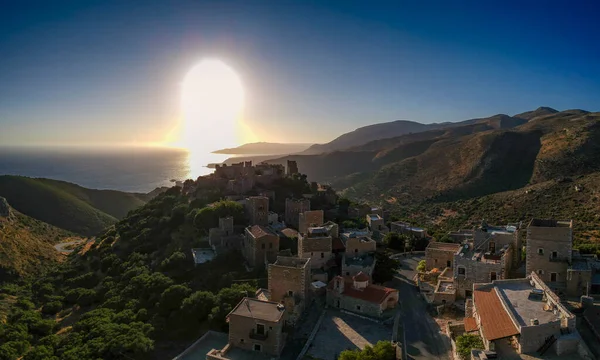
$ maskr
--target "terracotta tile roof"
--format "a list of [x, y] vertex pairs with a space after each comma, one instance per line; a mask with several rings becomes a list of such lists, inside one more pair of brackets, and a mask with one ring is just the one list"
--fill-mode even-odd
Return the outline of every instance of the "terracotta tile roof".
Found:
[[342, 250], [342, 251], [345, 250], [345, 246], [341, 239], [339, 238], [333, 238], [332, 241], [332, 249], [333, 251]]
[[259, 225], [255, 225], [251, 226], [246, 229], [255, 237], [253, 238], [258, 238], [269, 235], [275, 235], [274, 233], [267, 228], [263, 226]]
[[464, 318], [464, 323], [465, 331], [468, 332], [476, 331], [478, 330], [478, 326], [475, 318], [473, 317], [468, 317]]
[[430, 242], [427, 247], [427, 249], [434, 249], [452, 251], [454, 252], [459, 250], [462, 246], [459, 244], [452, 243], [436, 242]]
[[[395, 292], [396, 294], [398, 290], [385, 287], [377, 285], [369, 285], [365, 288], [360, 290], [353, 287], [353, 281], [351, 277], [344, 277], [344, 288], [343, 295], [369, 302], [380, 304], [384, 302], [387, 296]], [[336, 278], [342, 278], [338, 276], [331, 280], [328, 286], [328, 289], [333, 290], [334, 288], [334, 282]]]
[[361, 271], [353, 277], [353, 280], [360, 282], [369, 281], [369, 276], [365, 274]]
[[230, 315], [235, 315], [252, 318], [256, 320], [262, 320], [272, 322], [278, 322], [282, 317], [285, 310], [279, 303], [268, 301], [262, 301], [258, 299], [248, 298], [246, 297], [240, 301], [232, 311], [227, 315], [227, 319], [229, 319]]
[[504, 338], [519, 334], [519, 332], [513, 322], [493, 288], [485, 288], [475, 290], [473, 295], [474, 305], [480, 318], [480, 323], [483, 335], [488, 341]]
[[298, 232], [295, 230], [290, 228], [286, 228], [282, 230], [281, 229], [281, 233], [285, 236], [289, 238], [297, 238], [298, 236]]

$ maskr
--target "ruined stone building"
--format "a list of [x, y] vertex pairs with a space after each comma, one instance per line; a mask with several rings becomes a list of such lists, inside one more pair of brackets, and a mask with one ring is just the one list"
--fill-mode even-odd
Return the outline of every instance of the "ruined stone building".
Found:
[[261, 225], [266, 226], [269, 222], [269, 198], [262, 196], [254, 196], [248, 197], [245, 201], [245, 211], [249, 220], [251, 225]]
[[276, 262], [268, 266], [268, 282], [269, 300], [284, 304], [289, 317], [289, 321], [293, 323], [297, 320], [307, 306], [310, 299], [310, 294], [311, 272], [310, 259], [302, 258], [278, 256]]
[[266, 358], [273, 357], [278, 357], [283, 349], [285, 342], [284, 326], [287, 318], [287, 313], [284, 306], [276, 302], [266, 301], [245, 297], [226, 317], [229, 324], [228, 344], [221, 349], [213, 349], [208, 352], [206, 359], [215, 360], [255, 358], [251, 352], [262, 353]]
[[326, 299], [328, 305], [332, 307], [372, 317], [382, 317], [393, 316], [392, 309], [395, 309], [398, 303], [398, 290], [371, 284], [368, 275], [360, 273], [352, 277], [348, 277], [337, 276], [328, 284]]
[[285, 204], [285, 221], [287, 225], [292, 227], [299, 230], [299, 214], [305, 212], [310, 211], [310, 200], [306, 199], [295, 199], [287, 198]]
[[324, 214], [323, 210], [313, 210], [311, 211], [305, 211], [299, 214], [299, 222], [298, 231], [301, 233], [306, 234], [309, 227], [316, 227], [324, 225]]
[[254, 267], [266, 266], [268, 263], [272, 263], [276, 261], [279, 250], [279, 236], [266, 227], [259, 225], [253, 225], [245, 228], [245, 235], [243, 247], [243, 254], [249, 266]]
[[427, 247], [425, 251], [426, 269], [431, 271], [434, 267], [442, 270], [447, 267], [453, 268], [454, 256], [461, 248], [461, 244], [450, 243], [434, 242], [430, 242]]
[[312, 269], [319, 269], [324, 268], [329, 260], [332, 259], [332, 237], [327, 228], [323, 227], [312, 227], [308, 229], [306, 234], [298, 233], [298, 258], [310, 258], [311, 260], [310, 264]]
[[527, 228], [526, 253], [526, 273], [534, 272], [545, 282], [552, 288], [559, 289], [566, 289], [567, 276], [567, 272], [572, 262], [573, 222], [569, 221], [546, 220], [532, 219]]
[[287, 160], [287, 163], [286, 172], [288, 176], [291, 176], [299, 173], [298, 168], [297, 161]]
[[235, 234], [234, 229], [234, 221], [233, 217], [226, 217], [224, 218], [219, 218], [219, 227], [209, 229], [209, 243], [213, 249], [217, 252], [239, 249], [242, 247], [244, 236], [241, 234]]
[[515, 268], [519, 266], [521, 262], [522, 244], [520, 233], [521, 224], [510, 224], [503, 226], [492, 226], [483, 221], [480, 227], [476, 229], [474, 228], [472, 242], [474, 247], [493, 254], [507, 245], [510, 245], [512, 249], [512, 260], [511, 258], [512, 267]]

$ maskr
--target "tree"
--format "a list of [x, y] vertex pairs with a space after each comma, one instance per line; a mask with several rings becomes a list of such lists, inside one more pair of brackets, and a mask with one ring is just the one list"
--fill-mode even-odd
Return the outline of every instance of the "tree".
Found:
[[388, 232], [390, 233], [386, 234], [383, 240], [384, 244], [386, 244], [389, 248], [400, 251], [404, 251], [406, 237], [397, 233], [398, 232]]
[[184, 285], [172, 285], [163, 292], [159, 301], [159, 312], [163, 315], [169, 315], [171, 312], [180, 308], [185, 298], [188, 297], [191, 292], [190, 288]]
[[421, 272], [425, 272], [426, 270], [426, 261], [424, 260], [420, 260], [417, 266], [417, 271]]
[[388, 341], [380, 341], [372, 347], [369, 345], [365, 346], [365, 348], [361, 350], [346, 350], [341, 353], [338, 360], [396, 360], [396, 355], [395, 357], [396, 352], [394, 346]]
[[465, 334], [456, 338], [456, 344], [458, 353], [462, 359], [469, 359], [471, 355], [471, 349], [483, 349], [484, 345], [482, 340], [479, 336], [471, 334]]
[[379, 283], [384, 283], [393, 279], [400, 264], [401, 263], [397, 260], [390, 258], [388, 254], [380, 253], [376, 253], [376, 262], [373, 274], [373, 278], [374, 282]]

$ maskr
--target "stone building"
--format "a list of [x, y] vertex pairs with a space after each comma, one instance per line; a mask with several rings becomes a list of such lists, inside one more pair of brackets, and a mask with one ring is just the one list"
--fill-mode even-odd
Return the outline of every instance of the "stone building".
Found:
[[503, 245], [500, 249], [497, 244], [491, 249], [488, 242], [483, 242], [475, 249], [473, 244], [464, 244], [454, 255], [454, 264], [453, 268], [454, 282], [454, 287], [457, 292], [457, 297], [464, 298], [472, 296], [473, 283], [488, 283], [497, 280], [505, 279], [509, 278], [513, 259], [512, 254], [513, 248], [511, 243]]
[[443, 269], [447, 267], [453, 268], [454, 255], [461, 249], [461, 245], [453, 243], [430, 242], [427, 247], [425, 253], [426, 266], [426, 270], [430, 270], [434, 268]]
[[355, 237], [351, 237], [347, 239], [345, 243], [346, 251], [346, 255], [350, 256], [354, 256], [361, 255], [367, 253], [374, 253], [376, 250], [376, 242], [368, 236], [359, 236]]
[[266, 227], [259, 225], [253, 225], [245, 228], [245, 235], [243, 247], [243, 254], [249, 266], [254, 267], [266, 266], [266, 264], [275, 262], [279, 251], [279, 236]]
[[236, 249], [240, 249], [243, 243], [243, 235], [234, 233], [234, 221], [233, 217], [227, 217], [223, 218], [219, 218], [219, 227], [209, 229], [209, 243], [216, 252], [226, 251]]
[[368, 214], [367, 216], [366, 214], [366, 219], [368, 226], [371, 231], [383, 231], [384, 228], [388, 229], [387, 228], [384, 223], [384, 221], [382, 217], [378, 214]]
[[515, 268], [519, 266], [521, 261], [521, 256], [522, 244], [519, 229], [520, 231], [521, 224], [510, 224], [502, 226], [492, 226], [483, 221], [480, 226], [473, 231], [472, 242], [475, 248], [479, 248], [489, 252], [493, 253], [509, 244], [512, 248], [512, 260], [511, 258], [512, 267]]
[[298, 258], [311, 258], [311, 269], [320, 269], [324, 268], [329, 260], [332, 259], [332, 238], [326, 227], [309, 227], [306, 234], [298, 233]]
[[307, 234], [306, 233], [309, 227], [318, 227], [323, 225], [324, 221], [324, 214], [323, 210], [313, 210], [311, 211], [306, 211], [299, 214], [299, 222], [298, 231], [303, 234]]
[[247, 198], [245, 202], [245, 211], [247, 215], [251, 225], [262, 225], [266, 226], [269, 222], [269, 198], [262, 196], [253, 196]]
[[573, 221], [562, 221], [533, 219], [528, 226], [527, 230], [526, 253], [526, 273], [534, 272], [553, 289], [566, 289], [567, 275], [567, 271], [572, 260], [573, 226]]
[[310, 199], [295, 199], [287, 198], [285, 204], [285, 221], [287, 225], [292, 227], [299, 230], [299, 214], [310, 210]]
[[366, 275], [371, 279], [373, 274], [376, 263], [375, 254], [374, 252], [365, 252], [367, 253], [358, 254], [354, 255], [350, 253], [344, 254], [342, 261], [342, 265], [341, 274], [345, 276], [353, 276], [362, 273]]
[[526, 279], [498, 280], [484, 284], [478, 284], [474, 285], [473, 310], [473, 315], [487, 351], [513, 345], [518, 353], [538, 353], [544, 344], [549, 348], [548, 353], [555, 353], [559, 356], [566, 356], [570, 354], [576, 358], [581, 340], [576, 328], [576, 317], [564, 307], [558, 297], [534, 272]]
[[[365, 218], [365, 216], [371, 213], [379, 213], [376, 211], [372, 211], [373, 209], [370, 205], [366, 204], [358, 204], [360, 205], [353, 206], [348, 209], [348, 216], [351, 218], [356, 219]], [[381, 215], [383, 214], [378, 214]]]
[[268, 266], [268, 288], [271, 301], [283, 303], [287, 310], [290, 322], [295, 322], [306, 307], [310, 299], [311, 268], [310, 263], [310, 259], [278, 256], [276, 262]]
[[208, 352], [205, 359], [215, 360], [253, 358], [251, 353], [244, 353], [243, 351], [262, 353], [266, 356], [273, 357], [277, 357], [280, 355], [285, 343], [284, 326], [287, 318], [287, 314], [285, 308], [282, 304], [245, 297], [227, 316], [227, 320], [229, 324], [229, 329], [228, 344], [221, 349], [214, 349]]
[[337, 308], [372, 317], [382, 317], [393, 316], [390, 310], [395, 308], [398, 303], [398, 290], [376, 285], [370, 284], [369, 276], [360, 273], [352, 277], [347, 277], [337, 276], [328, 284], [326, 299], [328, 305]]
[[287, 160], [287, 163], [286, 172], [288, 176], [291, 176], [299, 173], [298, 168], [297, 162], [292, 160]]

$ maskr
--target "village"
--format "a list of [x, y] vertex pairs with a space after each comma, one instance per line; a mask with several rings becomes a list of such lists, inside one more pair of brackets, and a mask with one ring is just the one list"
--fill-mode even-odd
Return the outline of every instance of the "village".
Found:
[[[295, 161], [288, 161], [287, 166], [263, 164], [253, 166], [251, 162], [218, 166], [214, 174], [204, 179], [207, 186], [218, 184], [228, 190], [228, 198], [243, 205], [250, 225], [242, 229], [235, 225], [232, 217], [219, 218], [219, 227], [210, 229], [207, 247], [191, 249], [195, 264], [202, 264], [231, 251], [239, 251], [243, 256], [247, 270], [265, 269], [268, 279], [266, 288], [258, 288], [254, 294], [247, 294], [227, 316], [229, 333], [209, 331], [175, 359], [312, 359], [335, 360], [342, 351], [372, 345], [381, 340], [392, 342], [398, 359], [420, 358], [459, 359], [594, 359], [600, 332], [600, 307], [594, 305], [594, 294], [600, 294], [600, 261], [594, 256], [581, 254], [573, 248], [573, 222], [569, 220], [532, 219], [526, 224], [488, 225], [483, 219], [479, 226], [448, 233], [445, 242], [433, 240], [425, 230], [400, 221], [386, 221], [388, 214], [381, 209], [365, 205], [348, 208], [349, 216], [366, 224], [365, 228], [347, 228], [330, 220], [326, 211], [311, 209], [311, 196], [285, 199], [285, 210], [278, 213], [269, 208], [275, 194], [268, 190], [268, 184], [280, 178], [300, 175]], [[390, 232], [429, 242], [423, 251], [385, 253], [399, 264], [392, 281], [377, 285], [373, 279], [378, 257], [386, 247], [384, 239]], [[335, 205], [336, 196], [325, 186], [319, 185], [325, 199]], [[176, 184], [189, 194], [197, 184], [186, 183]], [[465, 354], [463, 342], [475, 341]], [[245, 195], [262, 186], [257, 195]], [[283, 243], [294, 244], [294, 248], [284, 247]]]

